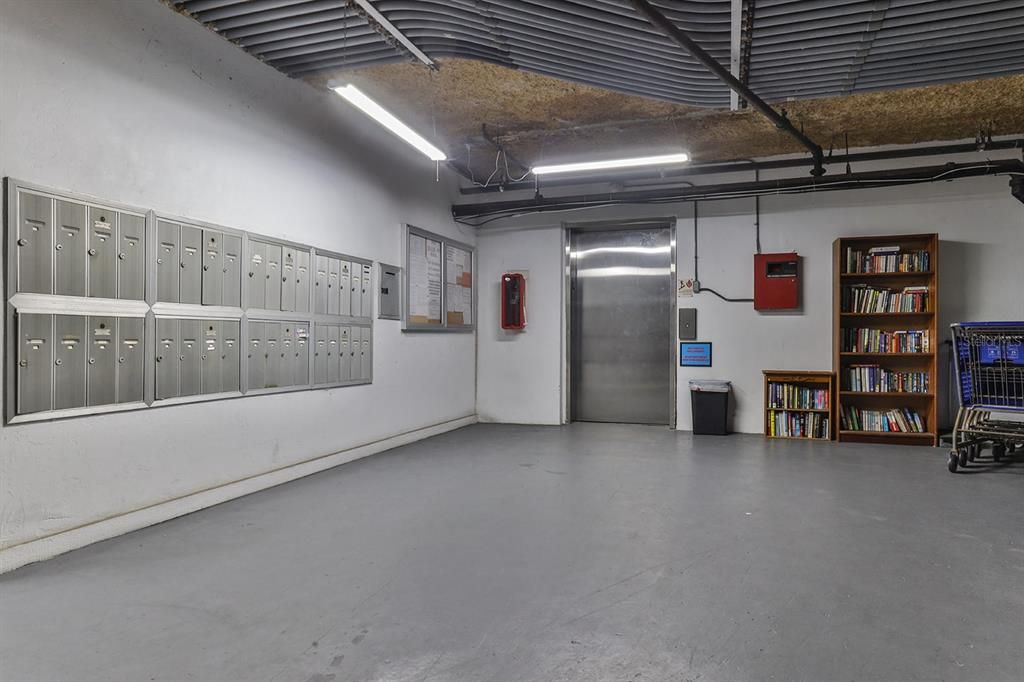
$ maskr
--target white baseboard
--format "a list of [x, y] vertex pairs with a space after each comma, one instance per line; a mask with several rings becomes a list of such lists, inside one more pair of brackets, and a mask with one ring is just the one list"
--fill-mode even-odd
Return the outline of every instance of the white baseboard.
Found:
[[48, 536], [29, 541], [0, 550], [0, 574], [92, 544], [181, 516], [233, 499], [297, 479], [374, 454], [477, 423], [477, 415], [472, 415], [403, 433], [292, 465], [133, 511]]

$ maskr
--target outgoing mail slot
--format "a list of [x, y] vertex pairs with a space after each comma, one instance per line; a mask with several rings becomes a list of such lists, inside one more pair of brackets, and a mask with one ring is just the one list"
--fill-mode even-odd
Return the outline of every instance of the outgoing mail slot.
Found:
[[220, 232], [206, 229], [202, 234], [203, 245], [202, 284], [202, 305], [219, 306], [223, 304], [224, 270], [224, 251], [223, 236]]
[[203, 232], [198, 228], [181, 225], [179, 302], [199, 305], [202, 301]]
[[201, 322], [202, 328], [201, 353], [201, 393], [206, 394], [218, 393], [224, 390], [221, 386], [222, 372], [222, 351], [220, 333], [220, 322], [211, 320], [206, 320]]
[[341, 261], [340, 267], [339, 286], [340, 301], [339, 314], [347, 316], [351, 315], [352, 305], [351, 293], [352, 287], [352, 263], [348, 261]]
[[247, 274], [247, 304], [248, 308], [262, 309], [266, 308], [266, 244], [251, 239], [248, 243], [247, 265], [248, 269]]
[[266, 380], [265, 324], [260, 322], [248, 322], [248, 347], [247, 351], [248, 373], [248, 390], [251, 391], [265, 388]]
[[88, 211], [88, 276], [90, 297], [117, 298], [117, 243], [115, 239], [117, 216], [116, 212], [96, 207], [90, 207]]
[[87, 352], [87, 404], [91, 406], [108, 405], [116, 402], [116, 380], [118, 351], [116, 329], [116, 317], [89, 317], [88, 322], [89, 334]]
[[237, 392], [240, 388], [240, 355], [239, 336], [240, 322], [224, 320], [218, 323], [220, 327], [221, 355], [221, 377], [220, 386], [222, 391], [229, 392]]
[[76, 203], [57, 200], [56, 205], [56, 236], [54, 265], [56, 278], [55, 294], [74, 296], [86, 296], [86, 266], [88, 233], [86, 226], [86, 207]]
[[144, 400], [145, 347], [144, 340], [145, 318], [119, 318], [117, 322], [118, 334], [117, 402], [121, 403], [140, 402]]
[[87, 318], [83, 316], [55, 315], [54, 408], [59, 409], [82, 407], [86, 404], [86, 362]]
[[294, 311], [309, 313], [310, 307], [310, 255], [308, 251], [298, 250], [295, 255], [296, 256], [295, 267], [295, 302]]
[[241, 306], [241, 238], [234, 235], [223, 235], [223, 263], [222, 272], [223, 276], [222, 293], [222, 305], [226, 306], [237, 307]]
[[157, 245], [157, 300], [161, 302], [178, 302], [179, 272], [181, 268], [179, 255], [180, 233], [178, 224], [160, 220], [158, 224]]
[[322, 384], [327, 383], [327, 352], [328, 346], [326, 325], [316, 324], [314, 330], [314, 384]]
[[118, 220], [119, 241], [117, 257], [118, 277], [118, 298], [132, 300], [143, 300], [145, 296], [145, 219], [140, 216], [121, 213]]
[[54, 366], [52, 335], [53, 317], [49, 315], [18, 313], [16, 320], [19, 332], [17, 382], [17, 414], [26, 414], [50, 410], [52, 406], [52, 373]]
[[[54, 235], [53, 224], [53, 201], [49, 198], [27, 192], [18, 192], [18, 231], [16, 243], [18, 267], [17, 291], [31, 293], [53, 293], [52, 260]], [[47, 390], [47, 401], [49, 398], [49, 390]]]
[[180, 362], [178, 356], [178, 319], [156, 319], [157, 340], [156, 353], [156, 399], [164, 399], [179, 396], [179, 368]]

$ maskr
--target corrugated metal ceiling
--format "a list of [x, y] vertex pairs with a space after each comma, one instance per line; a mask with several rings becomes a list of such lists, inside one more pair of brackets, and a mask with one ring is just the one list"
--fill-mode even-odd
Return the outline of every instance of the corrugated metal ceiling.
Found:
[[[744, 71], [752, 88], [768, 101], [826, 96], [964, 80], [1024, 71], [1024, 1], [1010, 0], [746, 0], [745, 34], [750, 62]], [[730, 97], [728, 89], [659, 30], [648, 24], [627, 0], [372, 0], [373, 7], [430, 58], [471, 58], [626, 93], [694, 106], [727, 107]], [[170, 0], [172, 4], [289, 76], [339, 75], [350, 69], [411, 60], [409, 53], [350, 0]], [[653, 4], [727, 67], [743, 42], [731, 43], [732, 11], [738, 4], [728, 0], [656, 0]]]

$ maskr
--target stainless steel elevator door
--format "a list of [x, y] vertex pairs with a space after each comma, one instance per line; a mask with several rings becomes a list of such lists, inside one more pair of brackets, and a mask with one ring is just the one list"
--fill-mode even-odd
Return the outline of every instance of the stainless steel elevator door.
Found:
[[576, 421], [658, 424], [669, 424], [672, 400], [672, 307], [674, 303], [672, 264], [671, 228], [605, 231], [574, 231], [571, 237], [571, 309], [570, 314], [571, 418]]

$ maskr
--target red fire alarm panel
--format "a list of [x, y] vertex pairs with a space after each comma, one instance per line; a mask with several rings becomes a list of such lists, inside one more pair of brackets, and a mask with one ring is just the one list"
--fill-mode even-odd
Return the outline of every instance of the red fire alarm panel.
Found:
[[759, 310], [777, 310], [794, 309], [799, 308], [800, 258], [796, 252], [790, 253], [758, 254], [754, 256], [755, 271], [754, 276], [754, 309]]
[[522, 273], [506, 273], [502, 275], [501, 288], [501, 328], [505, 330], [522, 331], [526, 326], [525, 298], [526, 280]]

